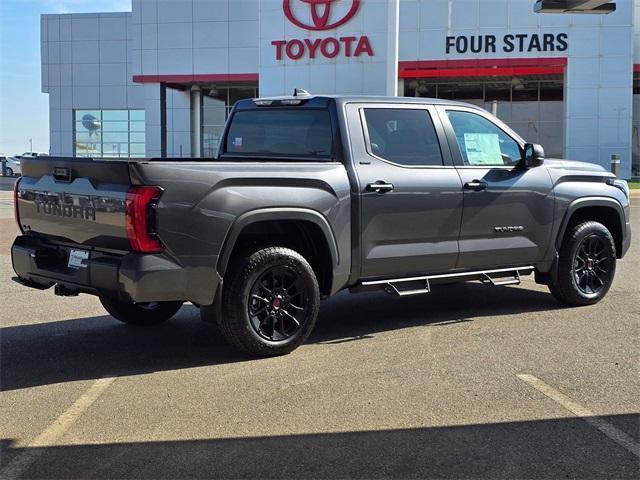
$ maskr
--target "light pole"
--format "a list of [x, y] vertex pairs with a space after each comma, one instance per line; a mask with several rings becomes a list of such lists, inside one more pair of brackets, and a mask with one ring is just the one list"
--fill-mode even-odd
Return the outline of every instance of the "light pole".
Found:
[[29, 140], [30, 147], [29, 152], [32, 153], [33, 153], [33, 140], [31, 137]]

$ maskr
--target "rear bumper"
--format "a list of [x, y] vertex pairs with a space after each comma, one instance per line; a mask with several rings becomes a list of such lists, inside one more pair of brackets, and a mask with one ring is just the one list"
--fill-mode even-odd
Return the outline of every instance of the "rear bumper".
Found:
[[51, 245], [31, 236], [18, 236], [12, 247], [12, 258], [13, 268], [23, 285], [41, 289], [49, 288], [55, 285], [61, 286], [67, 294], [84, 293], [109, 296], [132, 302], [187, 301], [209, 306], [213, 301], [218, 285], [222, 282], [214, 268], [181, 266], [165, 255], [150, 255], [136, 254], [116, 255], [92, 250], [86, 268], [67, 268], [67, 261], [70, 247]]

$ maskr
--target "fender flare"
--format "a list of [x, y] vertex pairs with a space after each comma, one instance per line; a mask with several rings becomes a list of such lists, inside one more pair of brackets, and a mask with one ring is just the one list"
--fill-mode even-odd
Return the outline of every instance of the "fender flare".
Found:
[[613, 208], [617, 213], [621, 226], [625, 226], [625, 216], [623, 207], [616, 199], [609, 197], [582, 197], [571, 202], [565, 213], [556, 238], [555, 243], [557, 251], [560, 250], [569, 222], [575, 212], [582, 208], [595, 207], [604, 207]]
[[225, 274], [236, 242], [242, 231], [249, 225], [259, 222], [278, 220], [299, 221], [307, 221], [311, 222], [319, 227], [323, 233], [329, 249], [334, 271], [339, 263], [339, 253], [336, 240], [332, 229], [325, 217], [317, 211], [308, 209], [296, 208], [267, 208], [249, 211], [239, 216], [231, 226], [225, 238], [217, 266], [217, 270], [222, 278]]

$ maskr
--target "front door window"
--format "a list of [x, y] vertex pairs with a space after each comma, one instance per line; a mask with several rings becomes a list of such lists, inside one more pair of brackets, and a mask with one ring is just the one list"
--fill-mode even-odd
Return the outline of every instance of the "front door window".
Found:
[[503, 166], [513, 166], [520, 162], [522, 155], [519, 144], [505, 132], [489, 120], [478, 114], [462, 111], [448, 111], [447, 113], [455, 133], [465, 166], [480, 166], [484, 167]]

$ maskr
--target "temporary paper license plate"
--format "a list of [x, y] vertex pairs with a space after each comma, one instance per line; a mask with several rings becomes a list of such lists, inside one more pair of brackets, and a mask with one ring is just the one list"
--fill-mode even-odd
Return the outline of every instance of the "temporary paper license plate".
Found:
[[87, 268], [88, 264], [89, 256], [90, 252], [85, 250], [72, 249], [69, 254], [68, 267], [71, 268]]

